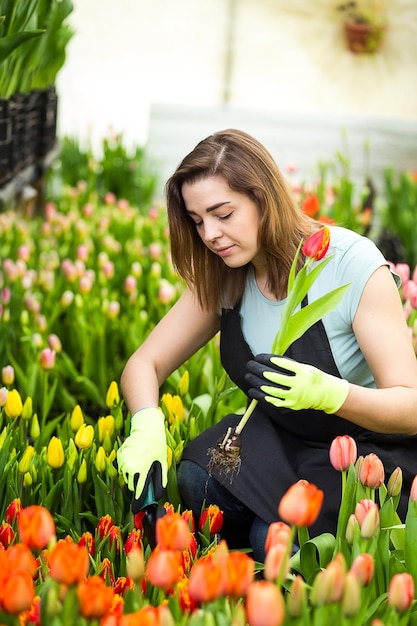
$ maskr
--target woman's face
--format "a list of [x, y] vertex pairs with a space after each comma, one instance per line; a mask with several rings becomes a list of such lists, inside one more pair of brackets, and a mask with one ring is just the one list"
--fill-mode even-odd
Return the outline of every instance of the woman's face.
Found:
[[225, 264], [232, 268], [240, 267], [250, 262], [256, 266], [261, 264], [260, 253], [257, 240], [260, 217], [260, 212], [256, 204], [245, 195], [231, 190], [223, 177], [219, 176], [213, 176], [190, 183], [185, 183], [181, 189], [187, 212], [195, 223], [197, 232], [206, 246], [215, 254], [221, 257]]

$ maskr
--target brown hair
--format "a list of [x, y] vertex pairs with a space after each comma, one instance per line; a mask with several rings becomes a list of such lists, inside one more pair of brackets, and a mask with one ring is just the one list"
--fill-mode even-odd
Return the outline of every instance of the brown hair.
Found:
[[259, 208], [261, 217], [258, 235], [259, 246], [265, 257], [268, 269], [268, 285], [278, 298], [285, 296], [289, 271], [299, 243], [311, 233], [313, 220], [306, 216], [299, 207], [286, 180], [271, 155], [261, 143], [243, 131], [230, 129], [217, 132], [203, 140], [185, 157], [166, 184], [167, 203], [172, 259], [174, 266], [179, 274], [194, 291], [203, 307], [210, 310], [217, 310], [222, 306], [234, 305], [241, 297], [244, 289], [248, 266], [231, 269], [216, 255], [208, 249], [196, 231], [194, 222], [186, 212], [182, 192], [182, 185], [215, 175], [222, 176], [233, 191], [247, 195]]

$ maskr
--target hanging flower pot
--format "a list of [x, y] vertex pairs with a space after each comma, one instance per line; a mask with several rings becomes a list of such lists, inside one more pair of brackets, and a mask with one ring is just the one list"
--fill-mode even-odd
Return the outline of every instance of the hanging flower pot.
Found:
[[355, 22], [344, 22], [344, 31], [348, 48], [352, 53], [361, 54], [373, 54], [379, 50], [383, 41], [386, 30], [386, 25], [379, 25]]

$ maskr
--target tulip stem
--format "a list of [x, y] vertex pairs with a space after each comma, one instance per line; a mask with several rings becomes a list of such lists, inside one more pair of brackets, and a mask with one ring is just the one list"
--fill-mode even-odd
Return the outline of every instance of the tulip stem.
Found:
[[258, 402], [256, 399], [252, 399], [252, 400], [238, 424], [234, 432], [238, 435], [240, 434], [250, 417], [255, 409]]

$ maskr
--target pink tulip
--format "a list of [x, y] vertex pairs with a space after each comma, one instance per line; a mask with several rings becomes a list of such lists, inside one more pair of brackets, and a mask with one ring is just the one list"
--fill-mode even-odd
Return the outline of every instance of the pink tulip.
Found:
[[350, 570], [359, 580], [363, 586], [367, 586], [372, 581], [374, 573], [375, 565], [374, 559], [372, 555], [368, 553], [360, 553], [354, 560], [350, 569]]
[[332, 466], [338, 471], [344, 471], [349, 469], [351, 463], [355, 464], [357, 457], [357, 445], [353, 438], [347, 435], [337, 436], [331, 443], [329, 454]]
[[255, 581], [249, 586], [246, 596], [246, 607], [247, 619], [249, 626], [281, 626], [285, 618], [285, 604], [281, 592], [275, 584], [269, 581]]
[[359, 478], [364, 486], [374, 489], [379, 488], [383, 484], [385, 476], [384, 466], [380, 458], [375, 453], [370, 453], [364, 457], [363, 463], [360, 471]]
[[47, 371], [53, 369], [55, 365], [55, 359], [56, 355], [55, 351], [50, 349], [51, 348], [46, 348], [42, 350], [40, 357], [41, 366], [43, 370]]
[[388, 590], [388, 605], [393, 607], [398, 611], [406, 611], [411, 605], [414, 599], [414, 580], [411, 574], [405, 572], [396, 574], [391, 579]]
[[410, 491], [410, 496], [409, 496], [411, 501], [417, 502], [417, 474], [413, 479]]
[[403, 263], [399, 263], [394, 266], [394, 271], [400, 276], [403, 286], [410, 278], [410, 268], [408, 264]]

